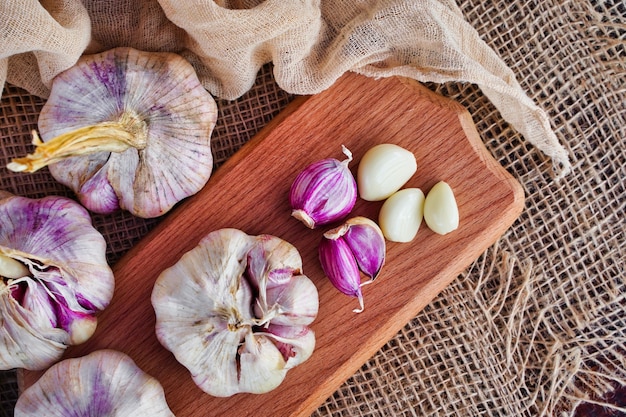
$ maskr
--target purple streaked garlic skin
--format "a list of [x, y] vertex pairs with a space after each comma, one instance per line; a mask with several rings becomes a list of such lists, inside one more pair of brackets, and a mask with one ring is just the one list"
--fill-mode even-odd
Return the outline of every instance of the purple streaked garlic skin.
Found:
[[56, 180], [72, 189], [85, 207], [94, 212], [107, 214], [120, 209], [127, 210], [138, 217], [151, 218], [165, 214], [179, 201], [199, 191], [209, 180], [213, 167], [210, 138], [217, 119], [217, 106], [213, 98], [201, 84], [191, 64], [180, 56], [172, 53], [146, 52], [124, 47], [119, 47], [97, 54], [84, 56], [72, 67], [60, 74], [53, 80], [50, 96], [41, 111], [38, 122], [41, 138], [33, 131], [34, 153], [12, 161], [6, 166], [13, 171], [33, 172], [47, 165]]
[[50, 367], [35, 384], [26, 389], [19, 397], [15, 407], [15, 417], [94, 417], [174, 417], [167, 404], [162, 386], [158, 381], [140, 369], [130, 357], [120, 352], [105, 349], [95, 351], [83, 357], [66, 359]]
[[[361, 287], [372, 282], [378, 277], [386, 259], [386, 243], [381, 230], [377, 224], [368, 218], [358, 216], [350, 219], [340, 226], [325, 232], [318, 248], [320, 264], [329, 281], [342, 293], [358, 299], [359, 303], [359, 308], [352, 311], [359, 313], [364, 310], [364, 302]], [[370, 280], [363, 282], [361, 281], [361, 275], [365, 275]]]
[[386, 257], [386, 244], [381, 230], [375, 222], [365, 217], [354, 217], [343, 224], [346, 229], [342, 239], [348, 244], [355, 258], [360, 271], [366, 275], [371, 281], [375, 280], [379, 274], [384, 264]]
[[329, 239], [324, 237], [320, 242], [318, 250], [320, 262], [322, 266], [323, 271], [335, 288], [344, 294], [358, 299], [361, 312], [363, 309], [363, 298], [361, 288], [361, 275], [355, 258], [348, 244], [342, 239]]
[[346, 217], [354, 207], [357, 197], [357, 188], [356, 181], [348, 166], [352, 159], [352, 155], [346, 147], [342, 146], [343, 153], [348, 157], [342, 161], [333, 158], [329, 158], [317, 161], [307, 166], [296, 178], [292, 184], [289, 197], [292, 210], [292, 216], [301, 221], [308, 227], [312, 229], [318, 226], [328, 224]]
[[313, 352], [315, 345], [315, 335], [309, 326], [317, 316], [319, 305], [318, 292], [313, 282], [302, 273], [302, 260], [295, 247], [278, 237], [267, 235], [251, 236], [238, 229], [227, 228], [214, 231], [205, 236], [195, 248], [184, 254], [177, 263], [162, 272], [155, 282], [151, 299], [156, 315], [156, 335], [160, 343], [174, 355], [178, 362], [189, 370], [196, 385], [206, 393], [219, 397], [227, 397], [239, 393], [261, 394], [276, 389], [285, 378], [287, 371], [307, 360]]
[[[113, 274], [106, 260], [106, 243], [103, 237], [92, 225], [89, 213], [75, 201], [61, 197], [46, 197], [39, 199], [24, 198], [0, 191], [0, 257], [3, 261], [0, 265], [0, 369], [22, 368], [32, 370], [40, 370], [49, 366], [60, 358], [67, 346], [82, 343], [94, 333], [97, 321], [96, 314], [108, 306], [113, 294], [114, 286]], [[22, 265], [21, 273], [15, 274], [15, 268], [2, 269], [12, 265]]]

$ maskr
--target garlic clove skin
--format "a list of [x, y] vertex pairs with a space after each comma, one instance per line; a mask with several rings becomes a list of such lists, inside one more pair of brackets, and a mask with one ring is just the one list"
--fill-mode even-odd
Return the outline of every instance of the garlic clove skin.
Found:
[[272, 317], [270, 323], [278, 325], [292, 326], [297, 325], [310, 325], [316, 317], [318, 312], [319, 304], [317, 294], [317, 289], [311, 280], [307, 277], [303, 275], [296, 275], [286, 284], [272, 287], [267, 289], [265, 300], [255, 305], [255, 312], [258, 318], [265, 316]]
[[80, 191], [77, 196], [82, 205], [88, 208], [95, 213], [111, 213], [121, 208], [115, 190], [107, 178], [107, 171], [101, 168], [91, 177], [82, 184]]
[[[319, 245], [318, 252], [320, 264], [329, 281], [342, 293], [357, 298], [359, 302], [359, 308], [352, 311], [359, 313], [364, 310], [364, 302], [361, 287], [373, 281], [379, 274], [384, 264], [386, 256], [386, 244], [382, 232], [376, 223], [371, 220], [361, 216], [357, 216], [350, 219], [340, 226], [325, 232]], [[361, 274], [368, 276], [369, 280], [361, 283]]]
[[96, 330], [97, 320], [92, 314], [73, 311], [65, 306], [59, 304], [58, 309], [63, 311], [58, 313], [61, 317], [59, 320], [63, 329], [67, 331], [70, 336], [69, 343], [72, 345], [82, 344], [90, 338]]
[[459, 212], [457, 203], [452, 189], [448, 183], [441, 181], [432, 187], [425, 198], [424, 207], [424, 219], [428, 227], [437, 234], [444, 235], [457, 229], [459, 225]]
[[33, 280], [27, 280], [26, 283], [27, 286], [24, 293], [22, 301], [22, 306], [27, 310], [33, 313], [33, 320], [37, 327], [44, 328], [48, 327], [53, 328], [57, 327], [58, 320], [54, 305], [48, 293], [44, 288], [44, 284], [41, 284]]
[[380, 272], [385, 262], [386, 256], [386, 243], [381, 228], [373, 221], [365, 217], [359, 216], [349, 219], [344, 225], [346, 228], [343, 234], [343, 238], [350, 248], [354, 256], [360, 271], [372, 280], [375, 280]]
[[162, 272], [155, 282], [151, 299], [156, 315], [156, 334], [160, 343], [174, 354], [177, 360], [189, 370], [196, 385], [210, 395], [224, 397], [243, 392], [264, 393], [276, 388], [285, 377], [287, 370], [309, 357], [315, 345], [314, 333], [306, 326], [316, 318], [319, 304], [317, 289], [310, 279], [302, 274], [302, 261], [297, 249], [284, 240], [268, 235], [250, 236], [238, 229], [221, 229], [210, 233], [193, 249], [183, 255], [176, 264]]
[[313, 353], [315, 346], [315, 334], [308, 326], [285, 326], [270, 324], [265, 335], [271, 337], [286, 361], [285, 368], [290, 369], [306, 361]]
[[364, 306], [363, 297], [361, 289], [361, 278], [357, 263], [352, 251], [346, 242], [340, 238], [332, 239], [334, 238], [323, 237], [318, 247], [320, 263], [325, 274], [334, 287], [344, 294], [352, 297], [356, 297], [359, 301], [360, 311], [362, 311]]
[[286, 375], [287, 371], [284, 358], [280, 351], [271, 340], [266, 337], [255, 337], [252, 333], [248, 333], [245, 338], [245, 341], [239, 350], [239, 368], [237, 378], [237, 383], [241, 391], [253, 394], [260, 394], [268, 392], [278, 387]]
[[413, 153], [397, 145], [389, 143], [383, 143], [375, 146], [369, 149], [363, 156], [359, 164], [357, 172], [357, 183], [360, 197], [367, 201], [380, 201], [386, 199], [401, 188], [413, 175], [417, 169], [417, 164], [415, 156]]
[[346, 147], [342, 146], [343, 153], [348, 157], [342, 161], [332, 158], [317, 161], [307, 166], [295, 179], [291, 186], [289, 197], [293, 217], [301, 221], [308, 227], [312, 229], [318, 226], [327, 224], [347, 216], [354, 206], [357, 198], [357, 187], [355, 178], [347, 166], [352, 160], [352, 154]]
[[412, 241], [416, 236], [423, 219], [425, 196], [423, 192], [418, 188], [407, 188], [398, 191], [389, 197], [383, 204], [379, 213], [379, 224], [386, 239], [390, 241], [405, 243]]
[[39, 199], [30, 199], [1, 192], [0, 197], [0, 253], [3, 259], [10, 258], [12, 264], [18, 263], [22, 265], [20, 275], [27, 271], [26, 276], [11, 278], [2, 273], [0, 279], [0, 369], [23, 368], [31, 370], [40, 370], [50, 366], [60, 358], [67, 346], [83, 342], [92, 334], [97, 322], [95, 314], [108, 306], [113, 294], [115, 280], [106, 260], [106, 242], [100, 233], [93, 227], [89, 213], [75, 201], [65, 198], [52, 196]]
[[85, 417], [89, 416], [110, 417], [174, 417], [167, 404], [162, 386], [157, 380], [144, 372], [125, 354], [111, 350], [99, 350], [79, 358], [67, 359], [54, 365], [45, 372], [36, 383], [22, 392], [15, 406], [15, 417], [66, 416]]

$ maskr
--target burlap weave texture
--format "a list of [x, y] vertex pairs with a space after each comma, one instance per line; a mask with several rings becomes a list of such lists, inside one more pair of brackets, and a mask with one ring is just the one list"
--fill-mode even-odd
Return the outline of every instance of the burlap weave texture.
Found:
[[[450, 82], [428, 86], [459, 101], [469, 110], [488, 149], [525, 187], [526, 209], [511, 229], [318, 409], [315, 416], [551, 416], [574, 415], [589, 409], [588, 403], [600, 402], [619, 415], [626, 412], [626, 405], [606, 394], [618, 386], [626, 386], [626, 295], [624, 279], [626, 194], [624, 188], [626, 153], [626, 9], [622, 1], [512, 1], [503, 6], [476, 0], [459, 1], [460, 12], [492, 49], [508, 64], [524, 91], [549, 115], [556, 136], [573, 158], [572, 173], [557, 182], [551, 180], [551, 162], [506, 121], [484, 90], [473, 84]], [[227, 158], [290, 100], [290, 95], [276, 86], [269, 66], [264, 66], [250, 92], [235, 101], [220, 100], [221, 123], [214, 141], [218, 164]], [[37, 111], [43, 101], [9, 85], [5, 90], [0, 111], [2, 163], [29, 150], [29, 130], [36, 126]], [[151, 228], [151, 223], [122, 215], [115, 218], [96, 218], [96, 223], [111, 243], [109, 256], [113, 262]], [[2, 169], [1, 187], [27, 196], [68, 193], [44, 173], [28, 176], [11, 174]], [[7, 391], [2, 392], [1, 404], [10, 403]], [[602, 415], [596, 408], [587, 415]]]
[[462, 81], [478, 84], [507, 121], [543, 152], [552, 158], [558, 175], [564, 175], [570, 168], [569, 156], [558, 142], [545, 112], [535, 104], [518, 84], [511, 70], [466, 21], [456, 4], [449, 0], [322, 1], [318, 0], [211, 1], [201, 0], [84, 1], [76, 0], [53, 1], [15, 0], [0, 3], [0, 15], [5, 16], [0, 31], [4, 38], [0, 45], [0, 86], [5, 80], [46, 98], [53, 76], [77, 60], [81, 53], [98, 52], [116, 46], [131, 46], [139, 49], [178, 52], [192, 63], [205, 87], [218, 98], [233, 99], [239, 97], [252, 86], [257, 72], [262, 65], [273, 62], [275, 80], [283, 90], [296, 94], [312, 94], [322, 91], [348, 70], [376, 77], [402, 75], [426, 82]]

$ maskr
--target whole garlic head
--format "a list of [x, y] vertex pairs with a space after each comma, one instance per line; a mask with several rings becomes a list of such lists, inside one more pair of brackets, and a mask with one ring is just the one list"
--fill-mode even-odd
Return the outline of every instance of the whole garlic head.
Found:
[[237, 229], [228, 228], [211, 232], [193, 249], [185, 254], [176, 264], [162, 272], [155, 284], [152, 295], [152, 304], [156, 313], [156, 335], [161, 344], [173, 353], [177, 360], [189, 370], [195, 383], [204, 391], [215, 396], [225, 397], [240, 393], [265, 393], [277, 387], [284, 379], [288, 370], [308, 359], [314, 350], [315, 336], [309, 326], [317, 315], [319, 303], [317, 289], [311, 280], [303, 274], [301, 257], [295, 247], [280, 238], [268, 235], [251, 236]]
[[199, 191], [209, 179], [213, 166], [210, 139], [217, 117], [217, 106], [213, 98], [201, 84], [191, 64], [176, 53], [147, 52], [125, 47], [119, 47], [101, 53], [82, 56], [75, 65], [53, 79], [50, 96], [41, 111], [38, 122], [43, 142], [34, 131], [35, 153], [14, 160], [6, 166], [13, 171], [31, 172], [49, 164], [50, 172], [56, 180], [72, 189], [86, 208], [96, 213], [109, 213], [119, 209], [127, 210], [137, 216], [147, 218], [161, 216], [179, 201]]
[[76, 202], [67, 198], [50, 196], [40, 199], [31, 199], [0, 191], [0, 369], [23, 368], [31, 370], [40, 370], [49, 366], [60, 358], [67, 346], [82, 343], [92, 335], [96, 326], [96, 313], [106, 307], [112, 298], [114, 287], [114, 276], [106, 261], [106, 243], [103, 237], [92, 225], [88, 212]]
[[141, 370], [130, 357], [120, 352], [109, 350], [99, 350], [80, 358], [67, 359], [56, 364], [46, 371], [40, 379], [19, 396], [15, 409], [15, 417], [90, 417], [94, 416], [103, 417], [174, 417], [166, 402], [163, 389], [158, 381]]

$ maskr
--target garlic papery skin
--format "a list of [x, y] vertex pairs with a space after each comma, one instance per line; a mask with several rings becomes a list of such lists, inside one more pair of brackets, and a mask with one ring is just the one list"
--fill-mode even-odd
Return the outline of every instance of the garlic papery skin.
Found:
[[278, 237], [267, 235], [251, 236], [238, 229], [227, 228], [214, 231], [203, 238], [195, 248], [185, 253], [177, 263], [162, 272], [156, 280], [151, 299], [156, 315], [156, 334], [160, 343], [174, 355], [178, 362], [185, 366], [200, 389], [213, 396], [225, 397], [244, 392], [258, 394], [273, 390], [283, 381], [288, 370], [308, 359], [314, 350], [315, 336], [309, 326], [317, 316], [319, 305], [318, 292], [312, 281], [302, 273], [302, 259], [294, 246]]
[[453, 231], [459, 227], [459, 212], [457, 203], [452, 189], [448, 183], [441, 181], [434, 185], [428, 193], [425, 200], [424, 207], [424, 219], [428, 227], [437, 234], [444, 235]]
[[417, 169], [417, 162], [414, 154], [408, 150], [397, 145], [389, 143], [383, 143], [375, 146], [369, 149], [363, 156], [359, 164], [357, 172], [357, 181], [359, 196], [366, 201], [380, 201], [386, 199], [401, 188], [413, 175]]
[[180, 56], [172, 53], [147, 52], [121, 47], [97, 54], [82, 56], [76, 64], [53, 79], [50, 96], [41, 111], [38, 122], [41, 138], [33, 132], [34, 153], [10, 162], [7, 168], [17, 171], [31, 172], [47, 165], [55, 179], [73, 190], [82, 204], [89, 210], [99, 213], [110, 213], [120, 208], [140, 217], [149, 218], [163, 215], [177, 202], [199, 191], [209, 180], [213, 167], [210, 138], [217, 119], [217, 106], [213, 98], [200, 83], [191, 64]]
[[306, 361], [313, 353], [315, 346], [315, 334], [308, 326], [302, 325], [297, 326], [289, 325], [285, 326], [270, 324], [267, 328], [265, 335], [272, 338], [276, 347], [278, 348], [284, 358], [287, 358], [286, 369], [292, 368]]
[[[356, 297], [359, 302], [359, 308], [352, 311], [359, 313], [365, 309], [361, 287], [375, 280], [379, 274], [385, 262], [386, 256], [386, 244], [382, 231], [376, 223], [369, 219], [361, 216], [357, 216], [350, 219], [340, 226], [325, 232], [318, 248], [320, 263], [324, 272], [332, 284], [341, 292], [349, 296]], [[361, 283], [361, 274], [367, 276], [369, 280]]]
[[167, 404], [162, 386], [155, 378], [142, 371], [129, 356], [120, 352], [106, 349], [96, 351], [79, 358], [66, 359], [50, 367], [35, 384], [26, 389], [18, 398], [15, 408], [15, 417], [95, 417], [174, 417]]
[[379, 214], [379, 225], [386, 239], [390, 241], [404, 243], [412, 241], [416, 236], [423, 219], [425, 196], [421, 189], [417, 188], [406, 188], [398, 191], [390, 196], [382, 205]]
[[356, 181], [348, 166], [352, 159], [352, 154], [346, 147], [342, 146], [343, 153], [348, 157], [342, 161], [333, 158], [329, 158], [314, 162], [306, 167], [296, 178], [292, 184], [289, 197], [292, 210], [292, 216], [301, 221], [308, 227], [312, 229], [318, 226], [327, 224], [341, 219], [348, 215], [355, 205], [357, 194], [357, 188]]
[[357, 298], [359, 303], [359, 308], [352, 311], [359, 313], [364, 310], [364, 301], [361, 286], [361, 278], [359, 269], [353, 254], [346, 242], [341, 239], [331, 239], [323, 238], [318, 247], [320, 263], [325, 274], [334, 287], [341, 292], [346, 295]]
[[69, 345], [81, 343], [90, 337], [95, 329], [97, 312], [107, 307], [112, 297], [114, 288], [114, 276], [106, 261], [106, 243], [103, 237], [92, 225], [89, 213], [75, 201], [61, 197], [47, 197], [40, 199], [31, 199], [0, 192], [0, 259], [9, 258], [12, 264], [18, 263], [24, 265], [18, 277], [0, 272], [0, 369], [24, 368], [31, 370], [42, 370], [57, 361]]

